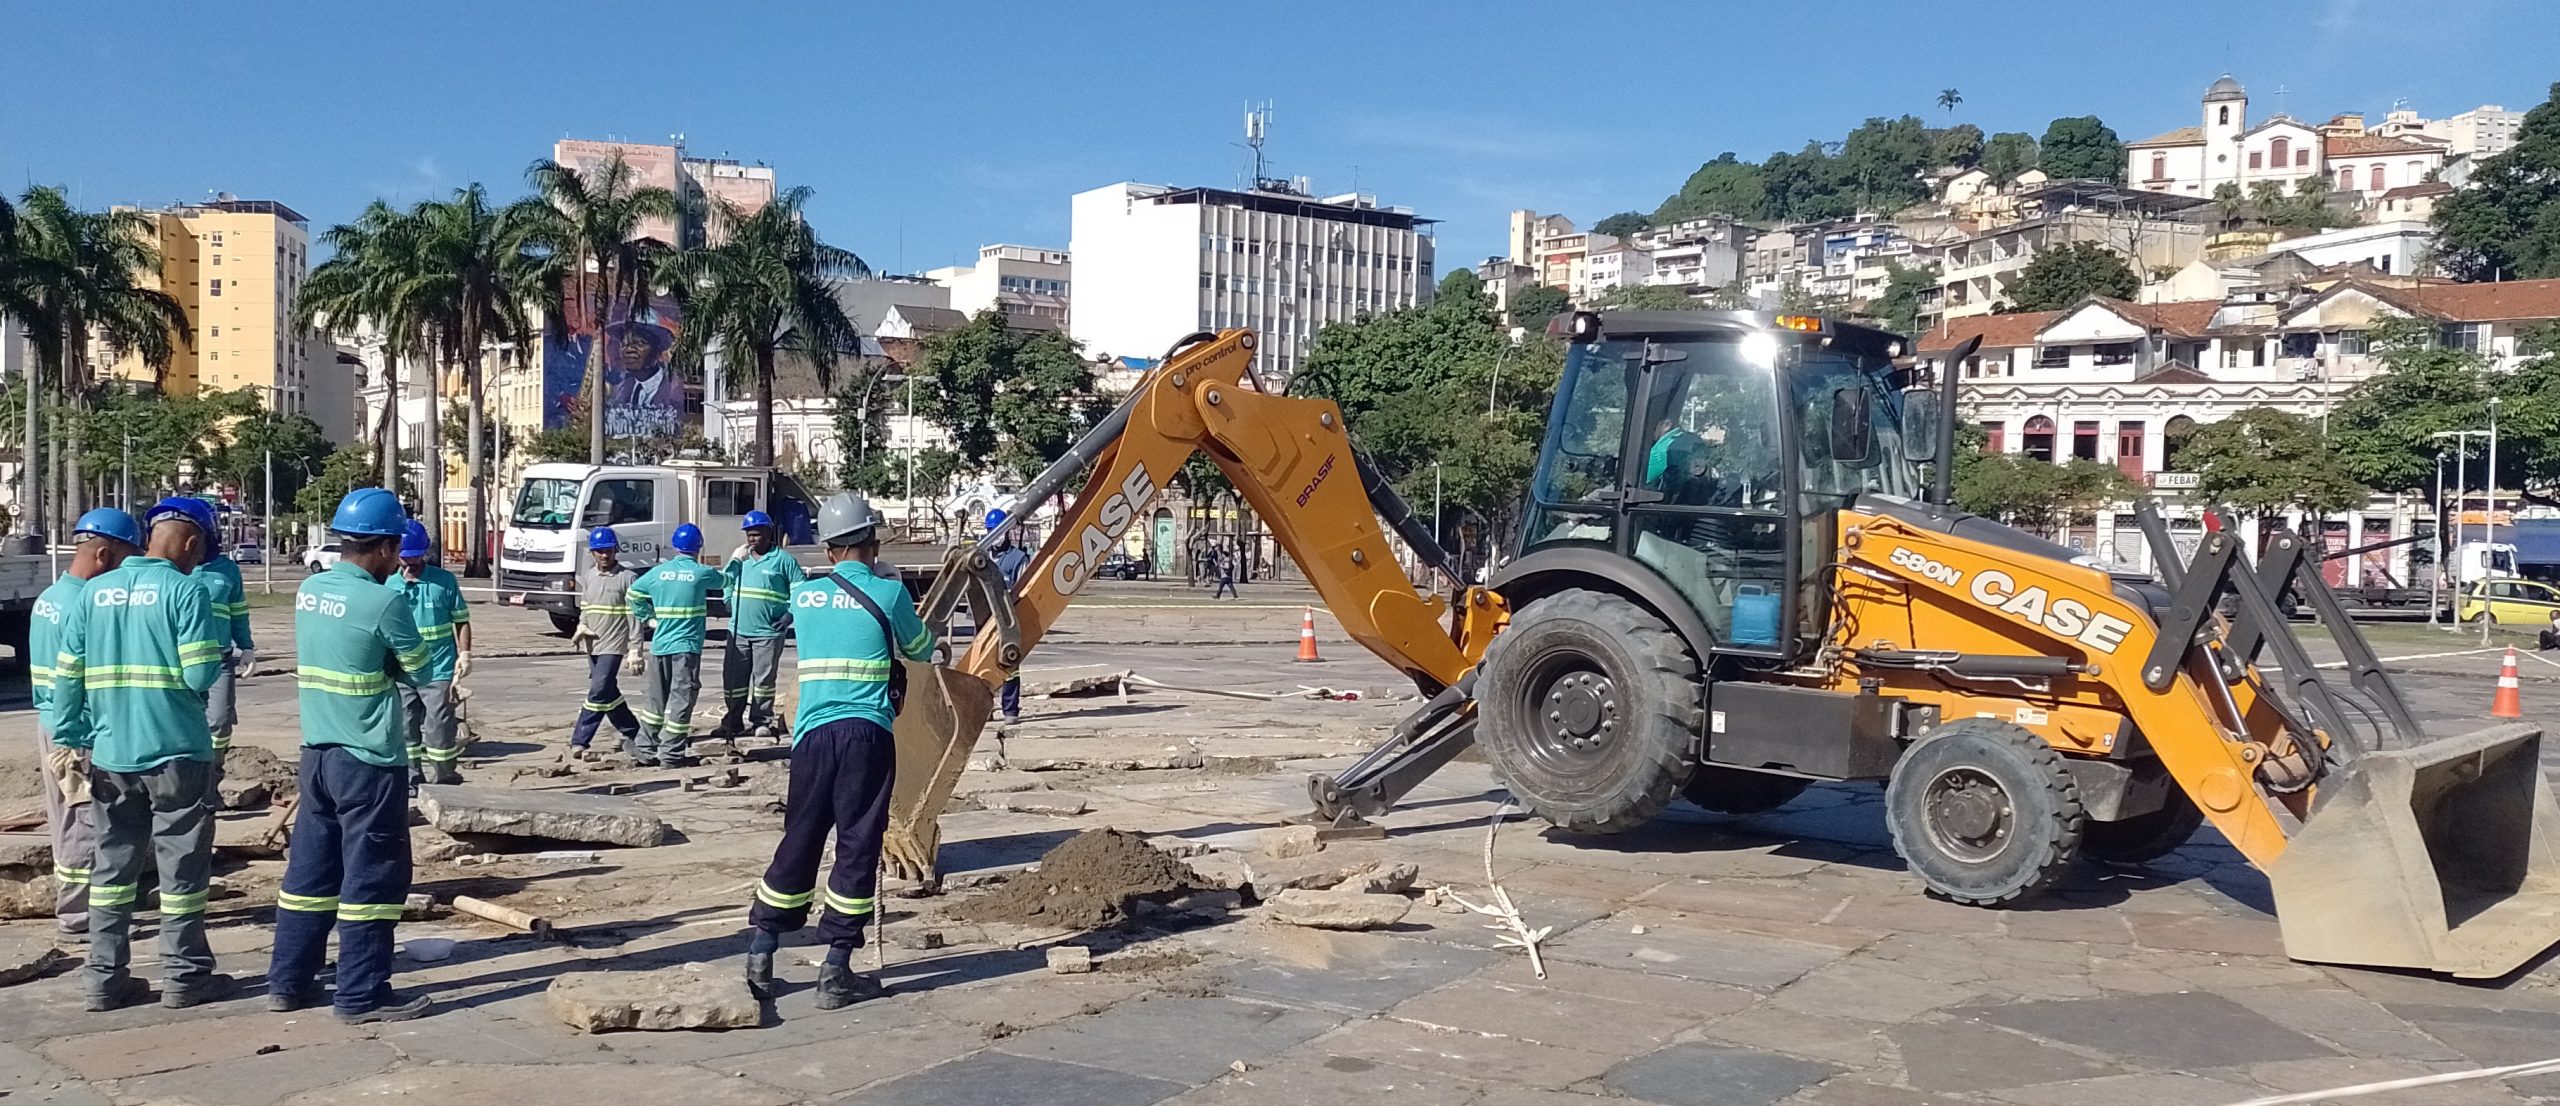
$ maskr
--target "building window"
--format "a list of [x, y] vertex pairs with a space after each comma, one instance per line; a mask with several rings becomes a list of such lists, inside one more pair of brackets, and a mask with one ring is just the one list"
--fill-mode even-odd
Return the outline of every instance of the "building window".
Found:
[[2192, 435], [2197, 424], [2190, 416], [2180, 415], [2171, 417], [2164, 425], [2163, 441], [2164, 455], [2163, 467], [2168, 471], [2178, 471], [2177, 457], [2180, 451]]
[[2346, 330], [2339, 333], [2337, 340], [2337, 352], [2343, 356], [2363, 356], [2367, 354], [2366, 333], [2360, 330]]
[[2230, 122], [2230, 108], [2227, 104], [2218, 108], [2217, 125], [2228, 125]]
[[2307, 167], [2309, 163], [2310, 151], [2307, 146], [2296, 150], [2293, 164], [2297, 167]]
[[2135, 357], [2135, 345], [2131, 343], [2114, 343], [2093, 346], [2094, 362], [2100, 366], [2117, 366], [2131, 364]]
[[210, 244], [215, 247], [220, 247], [224, 245], [224, 233], [220, 231], [212, 231], [209, 236]]
[[2264, 155], [2258, 151], [2251, 151], [2248, 157], [2248, 165], [2250, 169], [2254, 170], [2263, 168], [2262, 159]]
[[209, 327], [209, 337], [219, 337], [221, 332], [220, 327], [217, 325]]
[[2054, 458], [2054, 423], [2050, 418], [2040, 415], [2029, 418], [2023, 426], [2022, 452], [2037, 460], [2051, 462]]
[[2370, 182], [2370, 190], [2377, 193], [2385, 190], [2385, 167], [2379, 163], [2371, 167], [2369, 176]]
[[2483, 352], [2487, 345], [2487, 323], [2451, 323], [2441, 329], [2440, 344], [2446, 348], [2477, 352]]
[[2039, 369], [2063, 369], [2069, 367], [2071, 347], [2054, 345], [2052, 346], [2038, 346], [2034, 366]]
[[2265, 350], [2263, 342], [2231, 340], [2223, 344], [2223, 367], [2229, 369], [2248, 367], [2265, 367]]
[[2119, 469], [2127, 476], [2139, 480], [2143, 472], [2145, 428], [2143, 423], [2138, 421], [2122, 421], [2118, 423], [2116, 454]]
[[2288, 333], [2281, 337], [2281, 356], [2290, 359], [2312, 359], [2317, 357], [2320, 340], [2320, 336], [2317, 332]]
[[211, 265], [215, 267], [221, 266], [222, 262], [222, 255], [218, 253], [211, 255]]
[[208, 286], [209, 295], [217, 297], [222, 296], [222, 282], [218, 277], [209, 281]]
[[2166, 153], [2155, 152], [2151, 159], [2151, 166], [2150, 179], [2156, 181], [2165, 180], [2167, 176], [2166, 171]]
[[1992, 420], [1981, 423], [1985, 436], [1983, 452], [1996, 454], [2004, 450], [2004, 437], [2005, 425], [2002, 421]]
[[2094, 421], [2080, 421], [2075, 423], [2073, 454], [2074, 459], [2097, 461], [2100, 435], [2099, 423]]
[[2277, 137], [2272, 140], [2269, 150], [2269, 156], [2271, 164], [2280, 168], [2287, 164], [2289, 149], [2289, 140], [2283, 137]]
[[2353, 175], [2351, 169], [2343, 168], [2338, 171], [2338, 189], [2342, 191], [2353, 191]]

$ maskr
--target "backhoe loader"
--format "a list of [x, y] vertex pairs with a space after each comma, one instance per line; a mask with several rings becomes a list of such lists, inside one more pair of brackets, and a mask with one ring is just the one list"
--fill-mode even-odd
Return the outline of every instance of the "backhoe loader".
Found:
[[[888, 852], [896, 875], [933, 879], [938, 817], [989, 715], [990, 699], [1190, 455], [1205, 452], [1270, 527], [1352, 638], [1413, 679], [1428, 701], [1358, 764], [1309, 786], [1325, 832], [1352, 835], [1472, 743], [1521, 805], [1567, 833], [1615, 833], [1646, 823], [1675, 799], [1739, 816], [1777, 808], [1815, 781], [1879, 781], [1894, 845], [1931, 895], [1999, 907], [2043, 892], [2079, 857], [2130, 864], [2166, 855], [2208, 822], [2269, 877], [2287, 953], [2304, 960], [2498, 977], [2560, 941], [2560, 817], [2540, 766], [2540, 729], [2516, 724], [2431, 741], [2294, 536], [2279, 536], [2253, 564], [2224, 527], [2182, 561], [2156, 511], [2141, 513], [2162, 573], [2128, 577], [2042, 539], [1950, 506], [1954, 381], [1920, 381], [1895, 335], [1819, 317], [1742, 312], [1614, 312], [1560, 316], [1568, 351], [1517, 543], [1484, 586], [1418, 594], [1387, 535], [1454, 580], [1436, 540], [1355, 446], [1332, 402], [1267, 393], [1248, 377], [1254, 334], [1238, 330], [1186, 338], [1099, 427], [1022, 491], [1035, 504], [1090, 473], [1010, 598], [979, 546], [955, 547], [923, 607], [936, 626], [967, 605], [979, 628], [954, 665], [911, 667]], [[2343, 680], [2325, 677], [2274, 603], [2291, 588], [2345, 653]]]

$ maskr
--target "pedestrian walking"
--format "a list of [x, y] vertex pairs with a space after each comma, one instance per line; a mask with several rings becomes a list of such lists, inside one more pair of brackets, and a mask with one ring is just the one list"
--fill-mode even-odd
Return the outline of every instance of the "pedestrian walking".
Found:
[[641, 731], [635, 744], [634, 764], [675, 768], [689, 766], [690, 726], [697, 698], [709, 590], [718, 575], [694, 558], [702, 549], [703, 536], [697, 525], [679, 524], [669, 540], [678, 555], [646, 571], [628, 590], [632, 622], [652, 626], [645, 662], [636, 642], [625, 670], [636, 666], [644, 677], [643, 700], [638, 716]]
[[636, 576], [618, 562], [618, 536], [610, 527], [599, 527], [590, 532], [587, 544], [594, 565], [581, 590], [579, 625], [572, 635], [572, 647], [583, 649], [588, 657], [590, 687], [572, 731], [571, 750], [582, 759], [591, 754], [590, 745], [600, 722], [609, 721], [622, 736], [625, 751], [634, 750], [640, 727], [618, 683], [625, 655], [641, 640], [631, 617], [628, 592]]
[[1228, 597], [1240, 598], [1236, 577], [1236, 563], [1233, 554], [1225, 551], [1220, 551], [1213, 554], [1216, 577], [1216, 589], [1213, 593], [1213, 599]]
[[461, 754], [454, 685], [471, 671], [471, 630], [467, 603], [456, 577], [430, 560], [434, 544], [423, 522], [407, 520], [398, 547], [399, 570], [386, 583], [408, 605], [412, 621], [426, 645], [426, 664], [413, 674], [414, 684], [402, 684], [397, 691], [402, 701], [411, 785], [463, 783], [457, 767]]
[[223, 660], [219, 629], [206, 588], [188, 575], [218, 539], [212, 508], [200, 498], [170, 498], [146, 512], [147, 556], [132, 557], [91, 581], [76, 612], [64, 616], [45, 718], [58, 743], [90, 751], [89, 785], [99, 832], [91, 870], [86, 1006], [91, 1011], [111, 1010], [142, 999], [149, 988], [129, 973], [132, 922], [145, 865], [156, 872], [163, 1005], [179, 1009], [225, 998], [237, 987], [230, 977], [217, 974], [203, 919], [208, 898], [214, 825], [211, 797], [213, 750], [205, 700]]
[[[1005, 584], [1008, 602], [1017, 596], [1020, 576], [1031, 558], [1007, 532], [999, 536], [992, 552], [992, 559]], [[1020, 678], [1017, 672], [1001, 686], [999, 700], [1002, 721], [1008, 724], [1020, 722]], [[993, 535], [1008, 516], [1000, 509], [990, 511], [986, 517], [987, 531]]]
[[717, 732], [726, 735], [749, 733], [758, 737], [780, 737], [788, 725], [774, 716], [780, 656], [791, 626], [788, 592], [807, 577], [795, 557], [780, 547], [776, 523], [765, 511], [749, 511], [741, 522], [747, 543], [722, 566], [721, 573], [731, 612], [731, 630], [724, 656], [723, 675], [726, 712]]
[[341, 500], [330, 523], [342, 550], [337, 566], [308, 578], [298, 591], [294, 626], [302, 735], [298, 799], [277, 912], [277, 929], [268, 975], [268, 1009], [285, 1013], [315, 1004], [329, 936], [334, 927], [340, 944], [333, 1014], [347, 1024], [404, 1020], [424, 1013], [428, 1000], [396, 993], [389, 985], [395, 933], [411, 883], [412, 861], [407, 801], [411, 754], [403, 698], [393, 688], [421, 682], [430, 668], [429, 645], [415, 625], [408, 594], [385, 583], [401, 569], [406, 513], [391, 492], [361, 487]]
[[[815, 1005], [830, 1011], [879, 993], [879, 982], [850, 967], [875, 908], [878, 870], [895, 770], [894, 719], [904, 697], [902, 658], [921, 661], [931, 657], [934, 642], [903, 583], [870, 567], [879, 552], [877, 519], [866, 499], [841, 492], [822, 505], [816, 525], [833, 571], [794, 587], [791, 606], [798, 626], [800, 696], [784, 811], [785, 825], [772, 861], [755, 889], [746, 972], [751, 990], [766, 998], [774, 992], [773, 958], [782, 936], [806, 925], [813, 903], [821, 907], [818, 930], [828, 949], [817, 977]], [[821, 858], [832, 838], [835, 858], [822, 892], [817, 883]]]
[[61, 720], [61, 730], [70, 740], [58, 742], [49, 705], [53, 697], [53, 678], [66, 652], [62, 647], [64, 622], [82, 611], [89, 581], [114, 570], [139, 551], [140, 530], [124, 510], [102, 508], [86, 512], [74, 526], [74, 553], [63, 574], [39, 596], [32, 610], [29, 650], [31, 696], [38, 715], [37, 734], [43, 768], [41, 783], [56, 886], [56, 923], [60, 935], [85, 941], [89, 932], [89, 893], [98, 822], [89, 782], [90, 763], [85, 752], [91, 726], [87, 710]]

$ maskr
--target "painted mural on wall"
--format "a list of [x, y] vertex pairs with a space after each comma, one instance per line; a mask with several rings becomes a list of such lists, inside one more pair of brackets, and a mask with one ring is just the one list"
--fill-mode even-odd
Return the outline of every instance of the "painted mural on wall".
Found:
[[590, 357], [601, 353], [603, 360], [606, 432], [612, 438], [671, 437], [676, 435], [689, 405], [684, 381], [672, 370], [670, 355], [682, 326], [678, 305], [664, 297], [652, 297], [632, 312], [627, 304], [612, 304], [601, 329], [591, 321], [592, 309], [583, 296], [573, 296], [565, 311], [565, 326], [546, 336], [544, 356], [544, 427], [549, 430], [575, 425], [585, 406], [579, 401]]

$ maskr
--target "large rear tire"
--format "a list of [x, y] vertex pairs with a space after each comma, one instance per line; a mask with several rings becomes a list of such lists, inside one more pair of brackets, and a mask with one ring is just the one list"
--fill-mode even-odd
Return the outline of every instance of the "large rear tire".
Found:
[[1807, 789], [1812, 781], [1802, 778], [1709, 764], [1700, 766], [1682, 791], [1682, 797], [1707, 811], [1736, 815], [1751, 815], [1778, 809]]
[[1516, 615], [1488, 649], [1476, 690], [1483, 719], [1478, 741], [1523, 808], [1569, 832], [1616, 833], [1643, 825], [1667, 806], [1696, 769], [1694, 750], [1704, 690], [1697, 662], [1680, 638], [1659, 617], [1621, 596], [1585, 590], [1569, 590], [1532, 602]]
[[2199, 807], [2182, 792], [2173, 791], [2161, 809], [2120, 821], [2087, 823], [2081, 845], [2084, 854], [2098, 862], [2136, 866], [2164, 857], [2185, 844], [2202, 826], [2205, 816]]
[[1895, 848], [1933, 895], [1969, 905], [1993, 906], [2016, 901], [2046, 889], [2062, 875], [2080, 848], [2087, 821], [2070, 770], [2057, 750], [2030, 732], [2008, 723], [1976, 718], [1951, 722], [1904, 752], [1886, 788], [1886, 812]]

